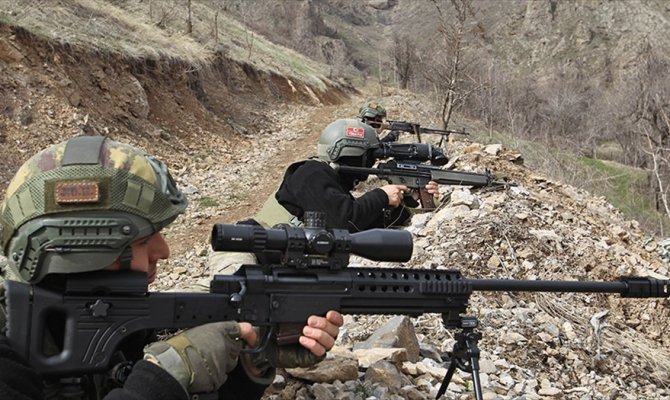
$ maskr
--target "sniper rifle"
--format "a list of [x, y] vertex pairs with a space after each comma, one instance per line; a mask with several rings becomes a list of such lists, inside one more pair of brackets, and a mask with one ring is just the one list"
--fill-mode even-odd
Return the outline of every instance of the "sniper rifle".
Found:
[[[479, 374], [478, 320], [466, 314], [470, 295], [477, 291], [583, 292], [618, 293], [625, 297], [669, 297], [670, 281], [628, 276], [615, 282], [467, 279], [457, 270], [347, 267], [350, 253], [364, 255], [373, 259], [405, 261], [412, 255], [412, 241], [409, 232], [378, 229], [352, 234], [344, 230], [325, 230], [325, 217], [309, 213], [304, 229], [292, 227], [273, 229], [243, 225], [214, 225], [211, 237], [212, 248], [217, 251], [276, 252], [281, 255], [281, 265], [243, 265], [234, 275], [216, 275], [211, 282], [210, 293], [149, 292], [145, 273], [101, 271], [68, 276], [64, 290], [60, 291], [34, 284], [7, 281], [9, 319], [8, 336], [15, 350], [26, 358], [45, 377], [70, 377], [115, 369], [112, 356], [119, 345], [135, 332], [158, 328], [181, 329], [218, 321], [246, 321], [266, 331], [257, 348], [242, 351], [259, 352], [270, 346], [294, 342], [299, 337], [296, 326], [303, 326], [309, 315], [323, 315], [330, 310], [360, 315], [399, 314], [417, 316], [426, 313], [441, 313], [444, 327], [457, 330], [451, 362], [437, 396], [444, 394], [456, 368], [472, 373], [475, 395], [478, 400], [483, 398]], [[57, 350], [45, 350], [44, 341], [53, 326], [61, 330], [62, 338]]]

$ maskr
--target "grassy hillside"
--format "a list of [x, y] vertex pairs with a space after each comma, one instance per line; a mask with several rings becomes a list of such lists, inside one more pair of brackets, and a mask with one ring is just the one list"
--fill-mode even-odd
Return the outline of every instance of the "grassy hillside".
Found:
[[148, 59], [183, 62], [198, 68], [207, 66], [220, 51], [231, 59], [252, 65], [257, 70], [295, 78], [320, 89], [325, 89], [327, 68], [291, 50], [274, 44], [262, 36], [249, 30], [245, 25], [229, 17], [217, 2], [192, 0], [191, 9], [191, 32], [188, 33], [188, 14], [187, 2], [177, 2], [165, 0], [141, 1], [137, 0], [116, 1], [96, 0], [63, 0], [44, 2], [25, 0], [0, 0], [0, 21], [23, 28], [37, 35], [66, 45], [92, 49], [103, 54], [108, 53], [135, 59]]
[[485, 143], [502, 143], [508, 147], [516, 149], [522, 153], [526, 165], [541, 174], [586, 190], [596, 195], [603, 196], [613, 205], [624, 213], [628, 218], [637, 220], [645, 231], [662, 235], [666, 235], [670, 224], [670, 219], [664, 214], [656, 210], [653, 198], [642, 194], [649, 192], [649, 172], [642, 169], [632, 167], [609, 161], [595, 159], [560, 150], [549, 148], [541, 142], [517, 139], [504, 132], [486, 130], [479, 123], [470, 121], [466, 124], [473, 127], [473, 139]]

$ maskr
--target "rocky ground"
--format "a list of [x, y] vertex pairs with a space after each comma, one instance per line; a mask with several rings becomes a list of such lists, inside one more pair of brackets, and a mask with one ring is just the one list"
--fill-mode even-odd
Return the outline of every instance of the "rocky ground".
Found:
[[[436, 212], [416, 215], [409, 229], [415, 236], [415, 252], [410, 263], [395, 266], [403, 268], [458, 269], [469, 278], [612, 280], [624, 275], [638, 275], [668, 278], [668, 266], [658, 254], [665, 250], [644, 235], [634, 221], [628, 221], [605, 200], [535, 174], [522, 166], [522, 155], [500, 146], [482, 146], [462, 136], [447, 145], [452, 168], [481, 172], [487, 169], [519, 185], [505, 190], [491, 191], [442, 186], [442, 207]], [[468, 312], [480, 319], [482, 361], [481, 380], [485, 399], [548, 398], [591, 399], [669, 399], [670, 343], [665, 327], [670, 316], [669, 300], [620, 299], [618, 295], [590, 294], [502, 293], [475, 293]], [[318, 129], [330, 120], [355, 113], [356, 99], [350, 104], [325, 108], [302, 106], [276, 111], [277, 129], [255, 136], [252, 151], [229, 152], [230, 162], [223, 164], [210, 159], [177, 173], [178, 181], [192, 199], [187, 214], [166, 232], [177, 256], [167, 262], [158, 278], [158, 289], [186, 287], [195, 278], [207, 277], [207, 258], [211, 252], [205, 239], [213, 222], [231, 222], [253, 215], [277, 183], [284, 166], [311, 153], [318, 138]], [[438, 315], [426, 315], [409, 320], [349, 315], [336, 348], [325, 362], [314, 368], [282, 371], [265, 396], [269, 399], [433, 399], [448, 365], [440, 355], [452, 350], [455, 331], [443, 329]], [[391, 114], [414, 119], [429, 118], [420, 114], [420, 99], [406, 93], [385, 97]], [[473, 398], [471, 374], [458, 371], [447, 393], [448, 398]], [[355, 257], [353, 264], [389, 266]]]

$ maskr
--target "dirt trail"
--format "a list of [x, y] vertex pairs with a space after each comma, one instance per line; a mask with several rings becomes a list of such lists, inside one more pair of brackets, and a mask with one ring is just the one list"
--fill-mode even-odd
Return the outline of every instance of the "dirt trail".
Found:
[[[237, 169], [234, 177], [224, 174], [231, 166], [221, 165], [208, 170], [222, 172], [224, 176], [213, 189], [220, 189], [222, 194], [226, 192], [226, 187], [235, 187], [238, 196], [249, 199], [249, 201], [232, 207], [224, 206], [222, 214], [212, 222], [231, 223], [246, 215], [251, 216], [260, 208], [267, 197], [273, 192], [280, 181], [287, 166], [296, 161], [301, 160], [313, 155], [322, 129], [339, 115], [344, 115], [348, 112], [349, 104], [339, 106], [328, 106], [320, 108], [315, 108], [304, 106], [287, 106], [289, 118], [279, 118], [285, 120], [277, 123], [285, 128], [279, 131], [270, 133], [257, 139], [252, 139], [236, 157], [231, 164], [235, 164]], [[251, 182], [246, 181], [250, 175], [259, 178]], [[217, 191], [206, 194], [214, 196]]]
[[276, 189], [287, 166], [315, 154], [320, 133], [324, 127], [335, 119], [354, 116], [363, 97], [353, 97], [350, 102], [334, 106], [285, 105], [272, 116], [271, 126], [276, 126], [276, 130], [246, 137], [234, 144], [235, 148], [213, 149], [213, 153], [222, 152], [229, 154], [231, 160], [222, 164], [214, 158], [201, 164], [193, 164], [183, 171], [175, 171], [175, 178], [187, 194], [190, 202], [187, 212], [164, 232], [174, 256], [163, 267], [164, 280], [158, 279], [165, 287], [187, 280], [181, 272], [190, 271], [198, 276], [206, 270], [204, 255], [212, 225], [216, 223], [231, 223], [251, 217], [257, 212], [271, 193]]

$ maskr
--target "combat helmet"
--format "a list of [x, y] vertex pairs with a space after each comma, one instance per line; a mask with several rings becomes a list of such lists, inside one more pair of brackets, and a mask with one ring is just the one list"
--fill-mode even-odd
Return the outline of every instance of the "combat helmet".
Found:
[[103, 269], [119, 259], [123, 268], [129, 268], [132, 255], [130, 244], [134, 241], [151, 235], [172, 222], [187, 207], [187, 200], [179, 190], [164, 163], [136, 148], [101, 136], [83, 136], [73, 138], [48, 148], [30, 158], [18, 171], [8, 187], [5, 200], [0, 206], [0, 244], [13, 274], [26, 281], [37, 282], [49, 274], [84, 272]]
[[370, 119], [379, 118], [386, 118], [387, 114], [385, 109], [382, 105], [375, 101], [368, 101], [361, 106], [359, 110], [359, 116], [361, 119], [366, 118]]
[[359, 115], [358, 115], [362, 122], [370, 124], [374, 128], [380, 127], [374, 125], [380, 125], [386, 117], [387, 115], [385, 108], [382, 105], [375, 101], [368, 101], [361, 106], [359, 110]]
[[380, 144], [375, 131], [372, 127], [362, 122], [355, 119], [339, 119], [329, 124], [322, 132], [317, 149], [317, 157], [322, 160], [330, 162], [335, 162], [344, 157], [357, 157], [365, 155], [367, 150], [378, 148]]

